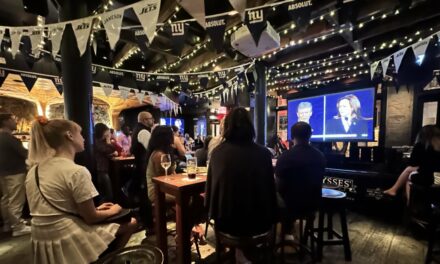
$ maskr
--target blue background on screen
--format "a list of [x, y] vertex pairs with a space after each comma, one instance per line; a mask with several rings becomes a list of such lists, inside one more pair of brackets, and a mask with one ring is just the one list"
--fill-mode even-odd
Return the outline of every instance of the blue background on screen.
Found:
[[[179, 118], [162, 117], [161, 119], [160, 117], [160, 125], [166, 125], [170, 126], [175, 125], [179, 127], [178, 125], [180, 125], [180, 129], [179, 130], [181, 134], [184, 134], [184, 120]], [[176, 125], [176, 120], [178, 122], [177, 123]]]
[[288, 135], [288, 140], [291, 140], [290, 130], [292, 126], [298, 121], [297, 111], [298, 105], [302, 102], [307, 102], [311, 103], [313, 108], [312, 113], [310, 120], [310, 124], [312, 128], [312, 135], [322, 135], [323, 131], [323, 106], [324, 108], [323, 95], [318, 97], [312, 97], [300, 99], [292, 100], [288, 102], [288, 125], [287, 129]]
[[[362, 121], [367, 123], [367, 129], [368, 137], [363, 137], [349, 138], [345, 137], [337, 138], [325, 138], [326, 141], [362, 140], [374, 140], [374, 126], [373, 122], [375, 102], [374, 100], [375, 88], [367, 88], [365, 89], [351, 90], [351, 91], [322, 95], [313, 97], [293, 99], [288, 101], [288, 139], [290, 140], [290, 127], [298, 121], [297, 112], [298, 104], [302, 102], [310, 102], [313, 107], [313, 114], [310, 120], [310, 124], [313, 130], [311, 141], [323, 141], [323, 138], [313, 138], [313, 136], [321, 135], [326, 132], [323, 131], [324, 123], [326, 123], [338, 114], [338, 110], [336, 106], [337, 100], [342, 97], [351, 94], [355, 95], [359, 99], [361, 107], [361, 116], [368, 120]], [[326, 109], [324, 109], [324, 100], [325, 104]]]

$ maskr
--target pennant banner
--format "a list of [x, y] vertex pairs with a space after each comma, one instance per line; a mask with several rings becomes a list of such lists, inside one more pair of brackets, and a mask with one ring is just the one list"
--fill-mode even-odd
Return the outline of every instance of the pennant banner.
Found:
[[376, 61], [374, 62], [370, 65], [370, 69], [371, 79], [373, 79], [375, 73], [378, 66], [380, 62], [381, 61]]
[[205, 5], [204, 0], [177, 0], [178, 4], [186, 10], [192, 17], [196, 19], [196, 20], [201, 26], [201, 27], [205, 29]]
[[215, 72], [217, 73], [217, 77], [218, 77], [221, 83], [225, 83], [227, 76], [227, 75], [226, 71], [217, 71], [219, 72]]
[[20, 73], [20, 76], [23, 81], [23, 82], [27, 88], [29, 92], [31, 91], [34, 85], [37, 80], [38, 77], [36, 75], [32, 74], [24, 73]]
[[173, 46], [172, 44], [172, 49], [175, 54], [180, 54], [183, 48], [185, 40], [185, 35], [186, 29], [187, 27], [185, 23], [172, 23], [166, 26], [166, 31], [171, 35]]
[[199, 80], [201, 87], [206, 88], [209, 81], [209, 79], [208, 75], [204, 74], [202, 75], [198, 75]]
[[118, 87], [122, 98], [125, 100], [127, 99], [129, 94], [132, 89], [132, 88], [121, 86]]
[[135, 91], [137, 99], [138, 99], [140, 104], [142, 104], [145, 97], [145, 92], [143, 91]]
[[206, 22], [206, 31], [209, 35], [211, 39], [211, 42], [218, 53], [222, 52], [224, 48], [223, 49], [224, 39], [224, 35], [226, 28], [226, 19], [229, 17], [226, 15], [224, 16], [212, 18], [208, 18]]
[[109, 70], [108, 72], [110, 76], [110, 78], [111, 78], [114, 85], [118, 85], [124, 77], [124, 72], [115, 70], [111, 69], [113, 70]]
[[412, 48], [414, 52], [416, 59], [417, 64], [420, 65], [421, 65], [424, 59], [425, 53], [431, 38], [432, 37], [428, 37], [424, 39], [423, 40], [412, 45]]
[[262, 33], [266, 27], [267, 25], [265, 17], [265, 8], [257, 8], [259, 9], [254, 9], [246, 11], [245, 23], [247, 26], [253, 38], [256, 45], [257, 47]]
[[297, 25], [298, 26], [303, 26], [309, 23], [310, 18], [313, 7], [313, 1], [311, 0], [300, 0], [302, 1], [297, 1], [288, 3], [285, 5], [287, 8], [288, 13], [290, 17]]
[[20, 46], [20, 42], [22, 35], [22, 29], [17, 29], [19, 28], [11, 29], [13, 28], [9, 29], [10, 35], [11, 46], [11, 50], [12, 58], [14, 58], [18, 51]]
[[144, 30], [142, 29], [140, 30], [136, 30], [134, 31], [135, 39], [137, 43], [139, 48], [145, 53], [148, 51], [149, 43], [148, 38]]
[[30, 32], [29, 36], [31, 44], [31, 51], [37, 58], [39, 55], [40, 51], [38, 45], [40, 45], [40, 43], [42, 39], [42, 29], [40, 28], [36, 28]]
[[180, 75], [179, 78], [181, 87], [183, 91], [186, 91], [189, 87], [189, 80], [188, 75]]
[[77, 41], [77, 45], [80, 56], [82, 56], [86, 50], [88, 41], [92, 27], [93, 16], [92, 18], [88, 18], [77, 20], [75, 20], [71, 22], [72, 28], [74, 32]]
[[60, 95], [62, 95], [63, 91], [63, 84], [62, 77], [60, 77], [56, 76], [52, 78], [52, 81]]
[[58, 23], [60, 24], [56, 24], [49, 27], [49, 39], [51, 40], [52, 46], [52, 56], [55, 57], [58, 53], [60, 49], [61, 42], [63, 35], [65, 27], [65, 23]]
[[101, 87], [103, 90], [104, 94], [108, 97], [110, 96], [114, 88], [114, 85], [113, 84], [103, 83], [99, 83]]
[[390, 57], [388, 57], [382, 60], [381, 61], [383, 72], [383, 77], [385, 77], [387, 70], [391, 59], [391, 55]]
[[245, 19], [245, 12], [246, 4], [247, 0], [229, 0], [230, 3], [233, 8], [238, 12], [240, 16], [242, 21], [246, 20]]
[[150, 44], [151, 44], [154, 38], [155, 31], [160, 8], [160, 0], [146, 0], [138, 3], [133, 6], [133, 9], [137, 16], [145, 32]]
[[117, 42], [119, 39], [121, 28], [123, 17], [124, 9], [120, 9], [112, 12], [108, 12], [101, 15], [101, 21], [105, 28], [110, 46], [111, 49], [114, 50]]
[[400, 50], [393, 54], [394, 64], [395, 64], [396, 72], [398, 72], [400, 68], [401, 63], [408, 47], [405, 48]]

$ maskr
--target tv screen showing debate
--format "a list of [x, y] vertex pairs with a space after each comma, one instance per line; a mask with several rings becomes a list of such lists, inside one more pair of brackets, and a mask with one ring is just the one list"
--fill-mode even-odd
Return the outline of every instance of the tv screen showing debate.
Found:
[[312, 128], [312, 132], [311, 141], [319, 142], [328, 141], [374, 141], [374, 126], [373, 122], [375, 101], [375, 87], [322, 95], [312, 97], [292, 99], [288, 101], [288, 139], [291, 139], [290, 128], [297, 122], [301, 121], [309, 123]]

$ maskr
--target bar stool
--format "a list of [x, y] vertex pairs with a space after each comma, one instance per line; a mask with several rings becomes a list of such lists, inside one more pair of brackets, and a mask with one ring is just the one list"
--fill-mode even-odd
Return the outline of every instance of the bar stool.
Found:
[[95, 264], [101, 264], [122, 263], [140, 263], [163, 264], [164, 256], [161, 250], [156, 247], [145, 245], [141, 245], [139, 246], [134, 246], [120, 249], [109, 254], [95, 262]]
[[222, 263], [222, 258], [221, 254], [224, 250], [224, 247], [228, 247], [231, 248], [230, 260], [234, 260], [236, 248], [243, 249], [248, 249], [257, 248], [262, 250], [263, 254], [264, 261], [261, 263], [269, 263], [272, 261], [273, 257], [274, 233], [273, 227], [267, 232], [255, 236], [249, 237], [239, 237], [235, 236], [219, 231], [214, 228], [216, 237], [216, 253], [217, 263]]
[[[345, 207], [346, 193], [337, 190], [322, 188], [322, 203], [319, 210], [318, 227], [314, 229], [314, 233], [317, 233], [316, 241], [317, 243], [317, 255], [318, 261], [322, 261], [323, 251], [323, 247], [327, 245], [344, 245], [345, 261], [351, 261], [352, 257], [348, 231]], [[333, 229], [333, 220], [332, 218], [335, 213], [340, 215], [341, 235]], [[327, 214], [327, 226], [324, 226], [324, 219]], [[327, 239], [324, 241], [324, 232], [327, 232]]]

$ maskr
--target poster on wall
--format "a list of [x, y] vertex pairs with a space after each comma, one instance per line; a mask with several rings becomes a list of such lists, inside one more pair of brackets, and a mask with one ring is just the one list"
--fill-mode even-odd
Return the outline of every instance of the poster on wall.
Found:
[[422, 127], [428, 125], [435, 125], [437, 121], [438, 102], [425, 102], [423, 108], [423, 112]]
[[277, 111], [277, 133], [283, 141], [287, 141], [287, 127], [288, 121], [287, 114], [287, 110]]

